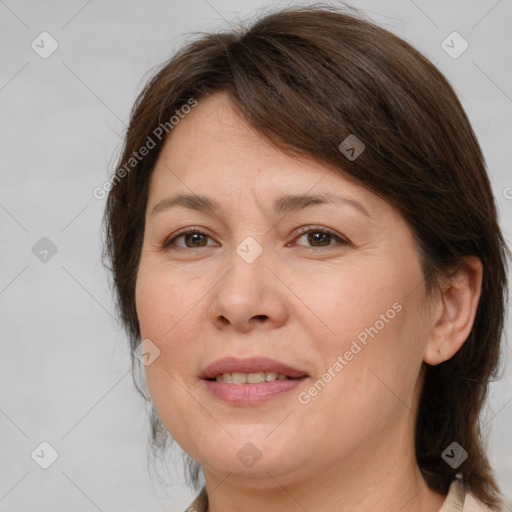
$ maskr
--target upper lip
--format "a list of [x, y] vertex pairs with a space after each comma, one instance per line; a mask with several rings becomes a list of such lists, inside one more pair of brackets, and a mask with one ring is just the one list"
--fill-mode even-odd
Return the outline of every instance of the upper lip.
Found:
[[233, 357], [227, 357], [215, 361], [206, 367], [200, 374], [200, 378], [206, 379], [210, 379], [214, 378], [218, 375], [225, 373], [245, 373], [268, 372], [274, 372], [285, 375], [292, 378], [297, 378], [307, 376], [306, 372], [276, 360], [264, 357], [254, 357], [242, 359], [238, 359]]

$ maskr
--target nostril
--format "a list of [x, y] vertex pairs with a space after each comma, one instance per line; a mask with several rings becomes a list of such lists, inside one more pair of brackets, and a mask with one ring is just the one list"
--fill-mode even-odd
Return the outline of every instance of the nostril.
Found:
[[256, 315], [255, 318], [257, 318], [259, 320], [264, 320], [268, 319], [268, 316], [266, 315]]

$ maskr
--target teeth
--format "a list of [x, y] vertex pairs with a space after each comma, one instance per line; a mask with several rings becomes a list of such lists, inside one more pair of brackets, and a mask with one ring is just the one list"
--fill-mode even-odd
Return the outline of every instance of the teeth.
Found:
[[253, 384], [265, 382], [266, 379], [265, 372], [259, 372], [255, 373], [251, 373], [247, 374], [246, 378], [246, 382], [250, 384]]
[[216, 381], [221, 382], [236, 384], [254, 384], [273, 381], [276, 380], [287, 380], [290, 378], [283, 374], [279, 374], [270, 371], [268, 372], [240, 373], [227, 373], [221, 374], [216, 376]]

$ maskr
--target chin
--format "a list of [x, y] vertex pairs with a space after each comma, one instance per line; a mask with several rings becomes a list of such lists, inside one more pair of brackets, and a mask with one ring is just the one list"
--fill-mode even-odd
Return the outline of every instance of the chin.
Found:
[[[297, 450], [297, 440], [292, 443], [277, 438], [272, 440], [272, 435], [268, 437], [269, 430], [266, 426], [258, 429], [248, 429], [245, 426], [243, 435], [225, 436], [221, 439], [205, 439], [205, 445], [197, 447], [199, 454], [196, 459], [205, 468], [210, 468], [213, 472], [221, 474], [228, 474], [256, 480], [261, 479], [268, 479], [268, 474], [275, 476], [292, 471], [296, 468], [301, 467], [305, 464], [304, 452]], [[254, 432], [254, 436], [249, 435], [251, 430]], [[297, 460], [298, 456], [302, 460]]]

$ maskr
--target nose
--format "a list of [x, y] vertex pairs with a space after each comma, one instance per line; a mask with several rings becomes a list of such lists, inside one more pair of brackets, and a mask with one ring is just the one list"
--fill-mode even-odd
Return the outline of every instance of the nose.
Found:
[[276, 276], [279, 272], [274, 263], [269, 269], [270, 263], [263, 252], [256, 260], [249, 262], [234, 251], [226, 264], [228, 270], [224, 272], [224, 277], [217, 283], [212, 292], [213, 299], [208, 311], [209, 319], [218, 329], [227, 330], [231, 329], [239, 332], [246, 333], [256, 328], [271, 329], [280, 327], [286, 322], [289, 315], [286, 298], [286, 289]]

